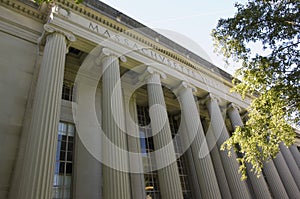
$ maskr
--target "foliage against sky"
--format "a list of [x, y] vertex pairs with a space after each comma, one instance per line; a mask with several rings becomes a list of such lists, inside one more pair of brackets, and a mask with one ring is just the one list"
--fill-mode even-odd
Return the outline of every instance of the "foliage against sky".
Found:
[[[220, 19], [217, 26], [212, 32], [216, 47], [220, 53], [224, 55], [227, 61], [231, 59], [242, 61], [242, 66], [236, 73], [236, 77], [233, 81], [235, 85], [233, 91], [238, 92], [244, 97], [248, 94], [255, 96], [248, 110], [248, 119], [244, 126], [236, 128], [231, 138], [224, 143], [222, 149], [229, 149], [233, 148], [244, 156], [238, 160], [241, 164], [240, 170], [245, 180], [246, 176], [246, 163], [250, 163], [254, 172], [259, 176], [263, 167], [263, 162], [275, 157], [279, 150], [279, 143], [283, 142], [287, 146], [291, 145], [295, 139], [295, 133], [291, 126], [292, 125], [300, 127], [300, 68], [299, 64], [300, 56], [300, 0], [250, 0], [244, 5], [240, 4], [236, 4], [237, 12], [234, 17], [226, 19]], [[249, 46], [257, 46], [261, 48], [260, 53], [256, 53], [251, 50]]]

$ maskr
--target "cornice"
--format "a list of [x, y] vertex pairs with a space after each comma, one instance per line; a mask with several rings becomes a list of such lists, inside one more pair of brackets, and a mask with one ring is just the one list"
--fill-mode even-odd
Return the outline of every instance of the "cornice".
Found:
[[[96, 22], [113, 31], [121, 33], [138, 42], [151, 48], [158, 53], [163, 55], [170, 59], [196, 71], [200, 71], [219, 80], [232, 87], [231, 79], [233, 78], [229, 74], [210, 63], [174, 42], [145, 26], [116, 10], [103, 3], [99, 2], [96, 0], [86, 0], [81, 4], [77, 4], [69, 0], [57, 0], [54, 2], [67, 10], [71, 10], [92, 21]], [[0, 4], [10, 9], [27, 16], [37, 21], [46, 22], [48, 16], [48, 12], [52, 7], [48, 5], [39, 6], [30, 0], [0, 0]], [[132, 30], [138, 28], [142, 28], [146, 30], [140, 33]], [[118, 15], [121, 18], [114, 17]], [[110, 13], [106, 13], [108, 9]]]
[[[57, 0], [56, 4], [59, 5], [68, 10], [72, 10], [78, 13], [83, 16], [84, 16], [97, 23], [113, 31], [125, 34], [127, 36], [138, 42], [148, 46], [160, 53], [165, 55], [172, 59], [177, 61], [194, 69], [198, 68], [192, 63], [188, 60], [175, 53], [159, 44], [150, 40], [149, 38], [145, 38], [145, 36], [133, 31], [129, 31], [134, 27], [128, 27], [120, 23], [118, 23], [110, 18], [104, 15], [103, 11], [101, 12], [100, 13], [94, 10], [86, 9], [90, 7], [89, 4], [83, 3], [82, 5], [78, 4], [65, 0]], [[139, 28], [148, 28], [144, 26]]]
[[12, 10], [18, 13], [22, 14], [31, 18], [38, 21], [46, 21], [47, 17], [47, 12], [42, 12], [41, 10], [41, 6], [39, 6], [32, 1], [28, 0], [0, 0], [0, 5], [7, 8]]
[[[66, 0], [57, 0], [56, 4], [67, 10], [71, 10], [76, 13], [98, 24], [115, 32], [121, 33], [125, 35], [133, 40], [138, 42], [149, 47], [160, 54], [161, 54], [172, 60], [177, 62], [192, 69], [196, 71], [200, 71], [216, 78], [227, 84], [232, 85], [231, 82], [232, 78], [231, 75], [220, 69], [214, 65], [165, 37], [147, 27], [132, 19], [120, 12], [110, 7], [103, 3], [99, 2], [95, 0], [86, 0], [81, 4], [77, 4], [72, 1]], [[138, 29], [140, 28], [144, 29], [145, 33], [141, 32], [132, 31], [132, 29]], [[157, 34], [157, 38], [151, 38], [147, 35], [148, 33], [154, 35], [152, 34]], [[176, 48], [180, 49], [185, 52], [180, 52]], [[125, 22], [129, 22], [130, 20], [131, 24], [129, 25]], [[159, 41], [161, 40], [165, 40], [165, 43]]]

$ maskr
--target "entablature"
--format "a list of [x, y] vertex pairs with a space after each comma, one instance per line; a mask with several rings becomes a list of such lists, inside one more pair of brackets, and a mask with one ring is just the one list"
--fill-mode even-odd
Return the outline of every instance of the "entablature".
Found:
[[[126, 27], [125, 23], [122, 21], [122, 17], [113, 19], [108, 14], [104, 14], [105, 11], [100, 11], [88, 3], [95, 2], [92, 0], [82, 4], [76, 4], [72, 1], [64, 0], [58, 0], [47, 15], [49, 19], [48, 23], [55, 27], [71, 32], [76, 36], [77, 41], [72, 43], [72, 47], [86, 53], [90, 53], [95, 47], [107, 47], [126, 56], [128, 61], [120, 65], [127, 70], [131, 70], [139, 74], [143, 70], [136, 66], [144, 65], [151, 66], [165, 72], [168, 78], [162, 81], [166, 85], [173, 85], [180, 81], [186, 81], [199, 89], [194, 94], [200, 98], [208, 93], [212, 93], [224, 99], [235, 103], [244, 108], [248, 106], [250, 99], [242, 100], [238, 94], [228, 92], [233, 85], [228, 78], [221, 73], [216, 73], [214, 66], [206, 66], [209, 62], [198, 63], [189, 58], [184, 55], [176, 51], [179, 49], [169, 49], [161, 43], [159, 37], [156, 41], [147, 37], [141, 33], [141, 29], [132, 29], [132, 27]], [[146, 27], [142, 27], [149, 31], [153, 31]], [[33, 6], [29, 9], [38, 9]], [[40, 10], [36, 12], [41, 14]]]

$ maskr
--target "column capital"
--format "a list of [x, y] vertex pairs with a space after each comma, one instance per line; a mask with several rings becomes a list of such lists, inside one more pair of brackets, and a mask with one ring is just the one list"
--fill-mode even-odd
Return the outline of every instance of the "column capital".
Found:
[[210, 93], [205, 97], [203, 97], [205, 98], [201, 100], [200, 103], [203, 104], [203, 105], [213, 101], [216, 101], [217, 104], [220, 104], [221, 100], [219, 97], [211, 93]]
[[159, 75], [160, 78], [162, 79], [166, 79], [167, 75], [166, 77], [166, 74], [161, 71], [158, 70], [150, 66], [148, 66], [144, 72], [139, 76], [139, 80], [142, 81], [148, 80], [150, 77], [156, 74]]
[[117, 57], [121, 60], [119, 61], [126, 62], [127, 62], [127, 58], [122, 54], [113, 50], [109, 48], [105, 48], [107, 47], [103, 48], [102, 49], [101, 55], [104, 56], [112, 56]]
[[235, 109], [239, 112], [241, 111], [241, 109], [238, 105], [234, 103], [230, 103], [227, 108], [228, 108], [228, 111], [231, 111]]
[[50, 34], [55, 33], [59, 33], [64, 35], [69, 42], [73, 42], [76, 41], [76, 37], [70, 32], [68, 32], [64, 30], [54, 26], [47, 23], [48, 24], [44, 24], [44, 29], [46, 33]]
[[44, 27], [44, 31], [43, 34], [39, 37], [37, 41], [39, 48], [39, 50], [41, 50], [41, 46], [39, 46], [43, 43], [45, 43], [46, 39], [49, 35], [51, 35], [55, 33], [58, 33], [62, 35], [66, 38], [66, 53], [68, 53], [68, 49], [71, 43], [76, 41], [76, 37], [72, 33], [59, 28], [52, 25], [48, 23], [46, 24], [44, 24], [43, 29]]
[[120, 59], [120, 61], [125, 62], [127, 62], [127, 58], [125, 56], [118, 52], [106, 47], [102, 47], [104, 48], [100, 49], [99, 55], [95, 60], [96, 65], [101, 65], [103, 58], [111, 56], [112, 57], [114, 57], [114, 59]]
[[194, 92], [197, 90], [195, 86], [192, 85], [192, 84], [185, 81], [182, 81], [178, 84], [180, 85], [178, 85], [172, 89], [176, 96], [177, 95], [181, 93], [181, 91], [182, 91], [186, 89], [191, 88], [193, 93]]

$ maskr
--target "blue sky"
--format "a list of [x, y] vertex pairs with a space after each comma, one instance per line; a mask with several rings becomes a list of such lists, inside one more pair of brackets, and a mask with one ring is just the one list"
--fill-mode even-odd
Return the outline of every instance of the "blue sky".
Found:
[[[233, 16], [236, 11], [234, 7], [235, 0], [228, 0], [224, 1], [220, 0], [210, 0], [206, 1], [200, 0], [174, 0], [170, 1], [154, 0], [147, 1], [139, 0], [103, 0], [103, 2], [120, 11], [132, 18], [157, 31], [163, 34], [199, 55], [207, 59], [219, 67], [231, 73], [236, 69], [236, 66], [232, 66], [224, 68], [224, 64], [221, 57], [216, 55], [213, 51], [213, 42], [210, 35], [211, 31], [217, 24], [218, 18], [227, 18]], [[237, 2], [245, 3], [245, 0], [241, 0]]]

